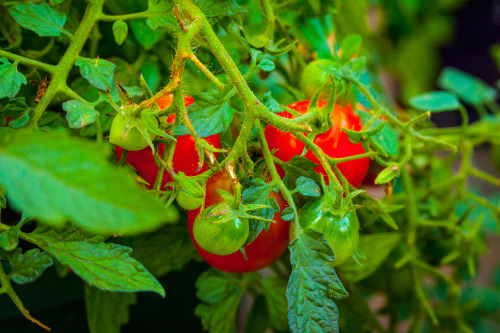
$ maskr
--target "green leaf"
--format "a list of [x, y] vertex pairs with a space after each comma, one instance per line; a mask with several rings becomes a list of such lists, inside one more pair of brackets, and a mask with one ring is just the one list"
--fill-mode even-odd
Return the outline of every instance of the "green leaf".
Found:
[[0, 126], [3, 127], [8, 126], [12, 128], [19, 128], [25, 126], [28, 122], [30, 118], [30, 112], [33, 110], [26, 103], [24, 97], [20, 97], [9, 100], [9, 102], [0, 112]]
[[195, 4], [200, 8], [207, 17], [225, 16], [229, 16], [236, 15], [241, 13], [245, 13], [247, 10], [243, 7], [238, 5], [238, 3], [234, 0], [194, 0]]
[[301, 156], [294, 156], [292, 159], [284, 164], [283, 169], [285, 170], [286, 174], [284, 181], [288, 188], [293, 188], [295, 181], [297, 177], [304, 176], [310, 179], [313, 179], [316, 183], [320, 183], [320, 179], [318, 174], [313, 168], [317, 166], [317, 164]]
[[266, 59], [262, 59], [259, 63], [258, 66], [260, 69], [266, 72], [270, 72], [274, 70], [275, 66], [274, 62], [270, 60]]
[[286, 296], [287, 281], [281, 278], [274, 276], [272, 276], [265, 279], [263, 285], [263, 291], [266, 298], [268, 308], [270, 323], [273, 328], [280, 331], [284, 331], [288, 330], [287, 309], [288, 306]]
[[132, 256], [144, 265], [149, 272], [158, 277], [162, 276], [172, 271], [177, 271], [182, 269], [189, 261], [198, 257], [197, 251], [193, 245], [187, 227], [187, 222], [180, 225], [171, 226], [163, 229], [159, 232], [141, 236], [128, 238], [123, 238], [116, 241], [133, 249]]
[[118, 45], [122, 45], [126, 38], [127, 38], [128, 32], [128, 26], [126, 22], [119, 20], [113, 23], [112, 29], [115, 40]]
[[282, 220], [287, 221], [291, 221], [294, 217], [295, 215], [294, 210], [290, 207], [286, 207], [282, 212], [280, 216]]
[[17, 70], [17, 64], [12, 64], [5, 58], [0, 58], [0, 99], [7, 97], [12, 98], [16, 96], [19, 91], [22, 84], [26, 84], [27, 81], [23, 74], [19, 73]]
[[[372, 128], [376, 128], [382, 124], [385, 123], [380, 132], [371, 138], [382, 147], [388, 154], [392, 156], [396, 156], [399, 152], [399, 148], [398, 133], [392, 128], [388, 122], [378, 119], [376, 119], [373, 124]], [[361, 111], [357, 109], [357, 114], [361, 117], [364, 125], [372, 116], [366, 112]], [[358, 131], [354, 133], [359, 133]]]
[[132, 31], [135, 37], [142, 46], [147, 50], [151, 49], [155, 44], [164, 38], [165, 34], [165, 28], [157, 28], [156, 30], [152, 30], [148, 25], [146, 19], [134, 19], [129, 21]]
[[321, 194], [321, 190], [319, 186], [317, 185], [315, 181], [309, 178], [301, 176], [296, 181], [296, 187], [294, 191], [296, 191], [300, 193], [305, 196], [315, 197], [319, 197]]
[[489, 86], [481, 80], [469, 74], [452, 67], [447, 67], [442, 70], [438, 79], [438, 85], [442, 88], [450, 91], [456, 94], [461, 99], [470, 104], [475, 105], [482, 104], [495, 101], [498, 97], [498, 93], [496, 90]]
[[391, 164], [380, 172], [378, 176], [376, 178], [374, 182], [376, 184], [384, 184], [389, 182], [399, 175], [400, 171], [400, 167], [396, 164]]
[[354, 56], [360, 51], [362, 40], [361, 36], [357, 34], [350, 34], [343, 39], [340, 45], [340, 49], [342, 50], [341, 59], [342, 62], [349, 60], [350, 58]]
[[129, 255], [132, 249], [117, 244], [107, 243], [97, 243], [95, 244], [84, 241], [60, 241], [56, 242], [49, 242], [40, 246], [47, 252], [53, 255], [61, 264], [66, 265], [76, 274], [90, 285], [103, 290], [123, 292], [153, 291], [164, 297], [165, 291], [159, 282], [145, 269], [143, 265]]
[[362, 235], [360, 236], [358, 248], [367, 258], [364, 260], [360, 260], [362, 265], [359, 265], [351, 256], [345, 263], [339, 267], [342, 277], [349, 281], [356, 282], [360, 281], [366, 278], [376, 271], [376, 269], [380, 266], [390, 253], [399, 243], [401, 239], [401, 234], [394, 232], [389, 233]]
[[62, 226], [68, 219], [80, 227], [92, 232], [107, 235], [112, 234], [129, 235], [153, 230], [164, 224], [178, 221], [178, 212], [174, 206], [165, 207], [148, 193], [140, 189], [126, 172], [119, 170], [108, 161], [110, 146], [96, 144], [82, 139], [69, 137], [61, 133], [47, 134], [39, 134], [17, 130], [12, 135], [9, 144], [0, 146], [0, 183], [5, 187], [10, 206], [30, 216], [37, 217], [44, 223], [54, 226]]
[[86, 232], [74, 227], [70, 226], [66, 226], [62, 228], [55, 229], [44, 225], [40, 225], [29, 235], [34, 237], [45, 243], [68, 241], [84, 241], [92, 243], [99, 243], [104, 241], [107, 237]]
[[245, 333], [264, 333], [269, 329], [269, 324], [268, 311], [264, 295], [261, 294], [256, 297], [248, 315], [246, 321], [245, 329]]
[[66, 21], [66, 15], [58, 13], [48, 5], [44, 3], [40, 5], [30, 3], [26, 5], [18, 5], [9, 9], [11, 15], [22, 27], [33, 31], [42, 37], [45, 36], [59, 36], [65, 31], [63, 27]]
[[270, 91], [269, 91], [265, 93], [263, 98], [263, 102], [266, 107], [266, 108], [275, 113], [282, 112], [284, 111], [284, 109], [272, 96]]
[[419, 95], [414, 97], [410, 99], [409, 103], [413, 108], [425, 111], [437, 112], [446, 111], [451, 111], [459, 109], [462, 106], [456, 96], [447, 92], [441, 91], [436, 91]]
[[114, 72], [115, 64], [109, 61], [102, 59], [79, 58], [74, 64], [79, 67], [81, 75], [91, 84], [95, 87], [102, 90], [111, 89], [113, 81]]
[[87, 321], [90, 333], [121, 333], [121, 327], [129, 322], [129, 307], [136, 304], [137, 299], [137, 295], [132, 293], [113, 293], [95, 288], [85, 285], [85, 301], [87, 316]]
[[299, 234], [297, 239], [290, 244], [291, 260], [293, 270], [289, 280], [287, 289], [288, 311], [288, 319], [291, 331], [295, 333], [324, 332], [338, 332], [338, 310], [332, 298], [339, 298], [349, 296], [337, 276], [334, 269], [327, 262], [334, 262], [334, 254], [322, 234], [310, 229], [306, 229]]
[[172, 11], [173, 2], [164, 0], [148, 0], [148, 12], [150, 15], [147, 20], [147, 24], [151, 29], [155, 30], [159, 27], [164, 27], [171, 32], [178, 30], [178, 24], [176, 18], [173, 16]]
[[99, 113], [92, 108], [83, 103], [79, 101], [73, 100], [62, 103], [63, 110], [67, 112], [66, 118], [67, 118], [70, 128], [74, 128], [77, 129], [94, 123]]
[[[204, 138], [215, 134], [224, 133], [233, 119], [234, 110], [228, 105], [229, 101], [225, 100], [219, 99], [217, 91], [212, 91], [193, 96], [196, 102], [188, 107], [189, 118], [199, 137]], [[173, 134], [176, 135], [181, 135], [190, 134], [189, 130], [183, 125], [174, 127]]]
[[327, 21], [327, 16], [320, 18], [312, 18], [307, 20], [305, 24], [301, 24], [299, 28], [303, 35], [306, 41], [311, 45], [311, 49], [318, 53], [318, 58], [332, 59], [332, 52], [329, 44], [327, 39], [328, 37], [328, 33], [332, 31], [325, 32], [323, 23]]
[[1, 185], [0, 188], [0, 209], [5, 209], [7, 206], [6, 198], [5, 195], [5, 191], [3, 187]]
[[0, 249], [2, 249], [8, 252], [10, 252], [16, 249], [18, 245], [19, 241], [18, 236], [18, 229], [15, 227], [11, 227], [7, 230], [2, 232], [0, 232]]
[[32, 249], [22, 254], [21, 249], [17, 249], [9, 259], [9, 263], [11, 267], [11, 273], [12, 281], [18, 284], [23, 284], [32, 282], [38, 279], [46, 269], [54, 263], [48, 254], [37, 249]]
[[249, 275], [238, 275], [226, 273], [217, 270], [211, 269], [204, 272], [198, 279], [196, 283], [197, 296], [202, 302], [195, 308], [195, 313], [201, 320], [203, 328], [211, 333], [232, 333], [236, 332], [236, 316], [239, 305], [249, 283]]

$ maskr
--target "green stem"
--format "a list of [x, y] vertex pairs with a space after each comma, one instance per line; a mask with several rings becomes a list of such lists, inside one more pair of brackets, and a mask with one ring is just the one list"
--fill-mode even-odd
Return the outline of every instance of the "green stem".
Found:
[[57, 71], [56, 66], [44, 63], [34, 60], [21, 56], [5, 51], [0, 49], [0, 57], [3, 57], [20, 63], [24, 65], [34, 67], [49, 73], [53, 74]]

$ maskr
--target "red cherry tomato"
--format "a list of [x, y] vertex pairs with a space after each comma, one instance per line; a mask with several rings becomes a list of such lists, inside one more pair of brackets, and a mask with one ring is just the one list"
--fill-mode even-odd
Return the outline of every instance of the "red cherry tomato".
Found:
[[[345, 128], [357, 131], [361, 130], [362, 126], [361, 119], [354, 112], [350, 105], [343, 107], [336, 104], [331, 116], [333, 123], [332, 127], [324, 133], [320, 134], [315, 137], [314, 142], [329, 156], [333, 158], [341, 158], [365, 153], [361, 143], [355, 144], [351, 143], [346, 133], [340, 129]], [[265, 134], [270, 150], [277, 149], [275, 156], [284, 161], [288, 161], [294, 156], [301, 155], [305, 146], [301, 141], [294, 136], [268, 125], [265, 131]], [[358, 187], [362, 182], [367, 172], [370, 160], [368, 157], [345, 162], [338, 164], [340, 172], [344, 175], [351, 185]], [[302, 114], [306, 114], [311, 100], [305, 100], [288, 105], [288, 107]], [[319, 173], [326, 175], [326, 172], [315, 155], [309, 149], [304, 157], [319, 165], [313, 169]], [[277, 114], [286, 118], [293, 118], [292, 114], [287, 111]], [[318, 101], [318, 105], [321, 109], [328, 103], [324, 101]], [[280, 168], [280, 175], [284, 176], [284, 171]]]
[[[205, 163], [201, 170], [197, 171], [199, 160], [195, 145], [195, 140], [190, 134], [177, 137], [177, 143], [174, 151], [173, 162], [173, 168], [175, 172], [183, 172], [189, 176], [193, 176], [208, 170]], [[126, 157], [126, 162], [131, 165], [137, 170], [139, 175], [152, 186], [156, 179], [158, 172], [158, 168], [156, 164], [150, 146], [138, 151], [129, 151]], [[157, 101], [158, 106], [163, 110], [170, 106], [173, 100], [173, 95], [167, 95]], [[208, 143], [216, 148], [220, 148], [220, 136], [217, 134], [204, 138]], [[172, 176], [165, 170], [162, 182], [162, 189], [167, 182], [172, 182]], [[185, 96], [184, 101], [186, 107], [194, 103], [193, 97]], [[116, 156], [118, 162], [124, 150], [120, 147], [116, 146]], [[159, 144], [157, 149], [161, 157], [165, 149], [165, 144]], [[175, 121], [175, 113], [168, 117], [167, 122], [171, 123]]]
[[[288, 247], [289, 241], [289, 227], [290, 223], [281, 219], [279, 213], [275, 213], [274, 217], [275, 223], [271, 223], [267, 231], [263, 230], [255, 240], [245, 248], [246, 255], [249, 260], [245, 260], [240, 250], [230, 255], [215, 255], [201, 249], [195, 241], [193, 235], [193, 227], [194, 221], [200, 210], [196, 210], [188, 211], [188, 225], [192, 241], [199, 253], [205, 261], [215, 268], [224, 271], [234, 273], [240, 273], [256, 271], [265, 268], [281, 257]], [[205, 205], [209, 206], [223, 201], [223, 198], [215, 191], [219, 188], [232, 193], [230, 176], [223, 171], [216, 174], [209, 179], [206, 186], [206, 194]], [[276, 199], [281, 211], [287, 206], [280, 193], [271, 192], [270, 197]]]

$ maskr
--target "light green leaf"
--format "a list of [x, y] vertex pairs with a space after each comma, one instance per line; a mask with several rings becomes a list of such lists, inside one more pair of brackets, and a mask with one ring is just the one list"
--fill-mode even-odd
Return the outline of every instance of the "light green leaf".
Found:
[[275, 66], [274, 62], [268, 59], [263, 59], [259, 62], [258, 66], [260, 69], [266, 72], [270, 72], [274, 70]]
[[410, 99], [409, 103], [413, 108], [425, 111], [437, 112], [458, 110], [462, 106], [456, 96], [447, 92], [441, 91], [435, 91], [416, 96]]
[[70, 100], [62, 104], [63, 109], [67, 112], [66, 118], [67, 118], [70, 128], [81, 128], [87, 125], [94, 124], [96, 117], [100, 114], [92, 108], [79, 101], [74, 100]]
[[133, 33], [135, 37], [143, 47], [147, 50], [151, 49], [155, 44], [164, 38], [165, 32], [165, 28], [157, 28], [156, 30], [152, 30], [148, 25], [145, 19], [135, 19], [130, 21], [130, 25]]
[[85, 301], [87, 316], [87, 321], [90, 333], [121, 333], [121, 327], [129, 322], [129, 307], [136, 304], [137, 299], [137, 295], [132, 293], [113, 293], [95, 288], [85, 285]]
[[58, 13], [48, 5], [44, 3], [40, 5], [30, 3], [26, 5], [18, 5], [10, 8], [9, 12], [11, 15], [23, 28], [31, 30], [38, 34], [40, 36], [60, 36], [65, 31], [63, 27], [66, 21], [66, 15]]
[[19, 240], [18, 237], [18, 230], [16, 227], [12, 227], [6, 231], [0, 232], [0, 249], [2, 249], [8, 252], [10, 252], [16, 249], [18, 245]]
[[361, 234], [359, 242], [358, 249], [366, 256], [366, 260], [360, 260], [362, 265], [359, 265], [351, 256], [344, 264], [340, 266], [342, 277], [349, 281], [356, 282], [360, 281], [371, 275], [383, 262], [394, 248], [399, 244], [401, 237], [400, 233], [392, 232], [390, 233], [362, 235]]
[[47, 268], [51, 266], [53, 262], [47, 253], [43, 252], [38, 249], [32, 249], [22, 254], [21, 249], [17, 249], [9, 259], [9, 263], [11, 267], [11, 273], [12, 281], [19, 284], [29, 283], [38, 279]]
[[309, 178], [301, 176], [296, 181], [296, 186], [295, 190], [305, 196], [318, 197], [321, 195], [321, 190], [319, 186], [317, 185], [315, 181]]
[[166, 30], [173, 31], [178, 30], [178, 25], [177, 21], [173, 15], [172, 8], [173, 2], [164, 0], [148, 0], [148, 13], [151, 13], [146, 21], [148, 26], [155, 31], [159, 27], [164, 27], [168, 29]]
[[112, 26], [113, 33], [115, 40], [118, 45], [122, 45], [126, 38], [128, 34], [128, 26], [126, 22], [120, 20], [113, 22], [113, 28]]
[[128, 292], [151, 291], [155, 292], [164, 297], [165, 291], [159, 282], [136, 260], [130, 256], [131, 249], [120, 245], [109, 243], [99, 243], [95, 244], [83, 241], [61, 241], [59, 242], [50, 242], [41, 246], [45, 251], [53, 255], [61, 264], [69, 266], [71, 270], [90, 285], [103, 290], [119, 292]]
[[495, 101], [498, 96], [498, 92], [483, 81], [469, 74], [452, 67], [447, 67], [442, 70], [438, 79], [438, 85], [442, 88], [450, 91], [456, 94], [461, 99], [467, 103], [474, 105]]
[[109, 61], [102, 59], [79, 58], [75, 63], [75, 66], [79, 67], [81, 75], [91, 84], [97, 88], [102, 90], [111, 89], [113, 81], [114, 72], [115, 64]]
[[26, 84], [27, 81], [23, 74], [19, 73], [15, 64], [11, 64], [6, 58], [0, 58], [0, 99], [7, 97], [12, 98], [16, 96], [19, 91], [22, 84]]
[[321, 234], [311, 229], [306, 229], [301, 232], [296, 240], [289, 245], [293, 270], [289, 280], [287, 289], [288, 311], [288, 319], [291, 331], [295, 333], [330, 332], [338, 332], [338, 310], [332, 298], [340, 298], [348, 295], [337, 276], [334, 269], [327, 262], [334, 262], [334, 254]]
[[[5, 188], [11, 206], [29, 216], [38, 217], [43, 223], [55, 226], [62, 226], [68, 219], [83, 229], [100, 234], [136, 234], [156, 229], [165, 223], [177, 222], [178, 212], [174, 206], [164, 207], [160, 202], [138, 187], [128, 175], [108, 162], [110, 147], [56, 133], [52, 135], [34, 133], [17, 130], [4, 138], [10, 138], [7, 145], [0, 143], [0, 182]], [[0, 129], [0, 133], [6, 129]]]

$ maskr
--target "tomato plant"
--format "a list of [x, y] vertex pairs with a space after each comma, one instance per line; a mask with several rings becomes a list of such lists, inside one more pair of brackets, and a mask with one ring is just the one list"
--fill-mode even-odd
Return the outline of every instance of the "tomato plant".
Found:
[[[191, 135], [187, 134], [178, 137], [176, 146], [174, 151], [173, 164], [173, 170], [176, 172], [183, 172], [190, 177], [207, 170], [206, 164], [198, 171], [199, 157], [195, 145], [195, 140]], [[159, 168], [155, 162], [151, 147], [147, 147], [138, 151], [128, 151], [125, 161], [136, 169], [140, 177], [152, 186], [157, 176]], [[158, 106], [163, 110], [167, 109], [172, 103], [173, 95], [166, 95], [157, 101]], [[204, 139], [215, 148], [220, 148], [220, 136], [217, 134]], [[163, 177], [161, 188], [163, 188], [167, 183], [173, 181], [169, 171], [165, 171]], [[116, 145], [116, 158], [118, 162], [123, 154], [123, 148]], [[194, 103], [193, 97], [187, 96], [183, 99], [186, 107]], [[161, 143], [158, 146], [158, 153], [161, 157], [165, 149], [165, 144]], [[166, 118], [168, 123], [173, 123], [175, 120], [175, 113]]]
[[[305, 93], [307, 98], [311, 98], [318, 89], [329, 80], [330, 80], [330, 76], [322, 67], [338, 66], [338, 62], [334, 60], [330, 59], [320, 59], [309, 62], [302, 72], [300, 84], [301, 88]], [[325, 93], [319, 97], [327, 97]]]
[[114, 119], [110, 131], [110, 142], [122, 148], [131, 151], [138, 151], [143, 149], [149, 145], [146, 140], [136, 127], [131, 127], [124, 131], [126, 126], [128, 122], [126, 118], [121, 115], [117, 115]]
[[[226, 272], [239, 273], [256, 271], [265, 268], [280, 258], [288, 247], [289, 237], [289, 222], [282, 220], [277, 212], [274, 216], [275, 223], [271, 223], [268, 230], [263, 230], [256, 239], [245, 248], [246, 260], [242, 253], [238, 251], [232, 254], [223, 256], [210, 253], [202, 249], [197, 243], [193, 236], [193, 226], [200, 210], [188, 211], [188, 223], [194, 245], [203, 259], [215, 268]], [[230, 192], [231, 190], [231, 181], [229, 175], [224, 172], [219, 172], [210, 178], [206, 185], [206, 194], [205, 205], [210, 206], [220, 202], [224, 199], [218, 194], [217, 189], [221, 189]], [[285, 209], [286, 205], [281, 195], [271, 191], [271, 198], [276, 200], [281, 210]]]
[[[336, 104], [331, 115], [333, 123], [331, 128], [325, 132], [315, 136], [314, 141], [328, 156], [336, 158], [346, 157], [365, 153], [361, 143], [353, 144], [349, 139], [347, 135], [341, 128], [351, 129], [357, 131], [361, 130], [362, 126], [360, 118], [356, 115], [350, 105], [343, 107]], [[275, 156], [284, 161], [289, 161], [295, 156], [301, 155], [306, 145], [291, 134], [282, 132], [270, 125], [266, 128], [265, 133], [270, 149], [276, 149]], [[344, 162], [338, 164], [339, 171], [344, 175], [351, 185], [358, 187], [362, 182], [367, 172], [369, 164], [369, 158], [363, 158]], [[302, 114], [306, 114], [310, 105], [310, 100], [298, 102], [288, 105], [288, 107]], [[313, 169], [318, 172], [326, 175], [325, 169], [319, 162], [318, 158], [308, 149], [305, 157], [319, 165]], [[291, 113], [286, 111], [278, 114], [285, 118], [294, 118]], [[318, 107], [324, 107], [327, 103], [323, 101], [318, 101]]]

